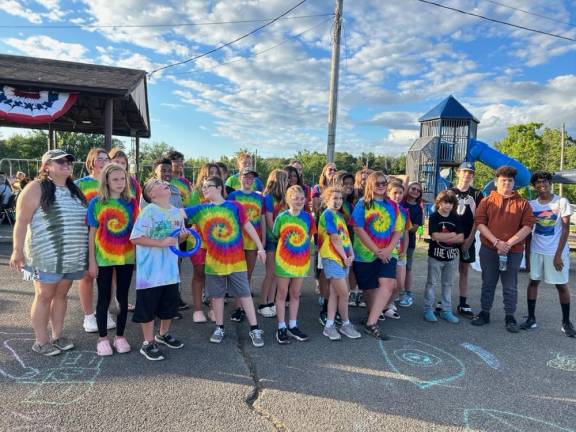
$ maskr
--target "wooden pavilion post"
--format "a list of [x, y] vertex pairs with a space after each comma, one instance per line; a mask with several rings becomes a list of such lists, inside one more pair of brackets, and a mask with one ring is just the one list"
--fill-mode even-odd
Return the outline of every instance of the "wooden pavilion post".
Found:
[[105, 134], [105, 139], [104, 146], [106, 150], [110, 150], [112, 146], [113, 124], [113, 98], [107, 98], [105, 104], [104, 118]]

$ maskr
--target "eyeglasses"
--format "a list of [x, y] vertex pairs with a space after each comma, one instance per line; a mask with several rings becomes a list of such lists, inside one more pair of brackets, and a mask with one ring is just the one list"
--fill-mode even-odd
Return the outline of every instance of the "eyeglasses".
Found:
[[335, 172], [338, 170], [335, 168], [330, 168], [329, 167], [328, 172]]
[[216, 185], [209, 183], [203, 183], [201, 187], [201, 189], [207, 189], [211, 187], [216, 187]]
[[387, 186], [387, 182], [375, 182], [375, 186], [378, 187], [385, 187]]
[[108, 158], [103, 158], [99, 157], [94, 160], [96, 162], [108, 162], [112, 159]]
[[410, 190], [412, 191], [421, 192], [422, 190], [420, 188], [416, 187], [411, 187]]

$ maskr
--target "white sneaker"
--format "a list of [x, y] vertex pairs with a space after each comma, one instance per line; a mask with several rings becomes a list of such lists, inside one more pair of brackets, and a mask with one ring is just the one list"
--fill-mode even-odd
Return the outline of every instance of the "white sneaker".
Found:
[[90, 314], [92, 315], [86, 315], [84, 318], [83, 327], [86, 333], [93, 333], [98, 332], [98, 328], [96, 318], [94, 314]]
[[110, 330], [116, 328], [116, 324], [112, 317], [113, 316], [109, 313], [108, 312], [107, 319], [107, 329]]
[[394, 308], [390, 307], [384, 311], [384, 316], [387, 318], [396, 319], [400, 319], [400, 315], [398, 313]]

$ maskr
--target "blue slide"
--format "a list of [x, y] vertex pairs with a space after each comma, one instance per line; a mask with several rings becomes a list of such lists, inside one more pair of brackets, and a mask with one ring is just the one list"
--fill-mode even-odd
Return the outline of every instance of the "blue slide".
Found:
[[472, 162], [478, 161], [495, 170], [504, 165], [515, 167], [517, 171], [515, 179], [515, 189], [529, 185], [531, 174], [530, 170], [518, 161], [496, 150], [487, 144], [477, 140], [471, 139], [469, 149], [468, 159]]

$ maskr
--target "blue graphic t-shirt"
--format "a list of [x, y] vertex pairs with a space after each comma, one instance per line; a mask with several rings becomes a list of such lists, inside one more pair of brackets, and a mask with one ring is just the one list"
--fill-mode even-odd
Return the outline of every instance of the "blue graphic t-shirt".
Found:
[[[178, 256], [171, 251], [169, 247], [151, 247], [136, 245], [136, 289], [143, 289], [179, 283]], [[180, 209], [173, 207], [166, 209], [152, 203], [144, 208], [137, 218], [131, 233], [130, 240], [144, 237], [155, 240], [162, 240], [169, 236], [175, 229], [184, 227], [184, 218]]]
[[[568, 217], [572, 214], [570, 204], [566, 198], [562, 198], [555, 194], [551, 201], [542, 205], [538, 199], [529, 202], [536, 220], [533, 229], [531, 244], [531, 252], [549, 256], [555, 255], [562, 231], [562, 217]], [[570, 251], [567, 241], [563, 253], [566, 254]]]

